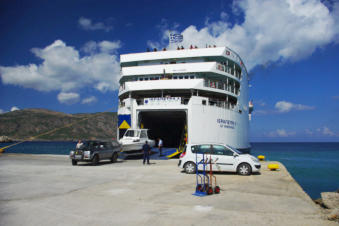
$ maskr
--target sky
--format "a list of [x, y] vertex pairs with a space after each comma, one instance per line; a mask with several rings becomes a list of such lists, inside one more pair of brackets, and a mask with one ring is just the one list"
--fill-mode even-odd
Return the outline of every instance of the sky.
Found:
[[3, 0], [0, 5], [0, 114], [20, 109], [33, 108], [45, 108], [56, 111], [70, 113], [117, 111], [119, 78], [120, 67], [119, 62], [120, 54], [143, 52], [148, 48], [162, 48], [168, 46], [168, 32], [181, 33], [184, 38], [182, 45], [187, 47], [192, 44], [202, 48], [208, 44], [228, 47], [236, 51], [244, 61], [250, 76], [250, 98], [254, 104], [254, 111], [250, 125], [250, 140], [256, 142], [303, 141], [307, 142], [326, 141], [339, 141], [339, 2], [326, 0], [246, 0], [242, 1], [220, 0], [202, 1], [184, 0], [160, 1], [142, 0], [136, 1], [60, 0], [56, 1], [38, 0], [31, 1]]

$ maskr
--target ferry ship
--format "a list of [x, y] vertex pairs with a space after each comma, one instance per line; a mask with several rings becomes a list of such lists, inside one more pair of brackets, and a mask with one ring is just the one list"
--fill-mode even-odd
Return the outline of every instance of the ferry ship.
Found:
[[149, 137], [153, 139], [161, 138], [165, 147], [170, 147], [174, 148], [183, 147], [185, 143], [223, 143], [234, 147], [244, 152], [249, 152], [250, 148], [249, 137], [249, 123], [252, 106], [249, 106], [248, 96], [249, 78], [246, 68], [238, 54], [227, 47], [198, 48], [192, 46], [187, 49], [179, 48], [175, 50], [155, 50], [148, 52], [125, 54], [120, 55], [121, 72], [119, 93], [118, 122], [118, 128], [117, 135], [119, 140], [128, 128], [147, 128]]

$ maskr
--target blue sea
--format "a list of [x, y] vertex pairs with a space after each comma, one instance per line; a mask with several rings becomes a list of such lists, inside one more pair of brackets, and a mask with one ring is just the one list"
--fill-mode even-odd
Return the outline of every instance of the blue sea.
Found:
[[[291, 174], [304, 190], [309, 194], [311, 198], [315, 199], [320, 197], [320, 193], [326, 191], [335, 191], [339, 189], [339, 143], [252, 143], [252, 147], [251, 154], [255, 156], [261, 155], [265, 155], [267, 160], [278, 161], [283, 163]], [[69, 154], [69, 151], [75, 147], [76, 143], [72, 142], [26, 142], [6, 149], [6, 153], [46, 154], [56, 154], [65, 155]], [[11, 143], [1, 143], [0, 148], [8, 145]]]

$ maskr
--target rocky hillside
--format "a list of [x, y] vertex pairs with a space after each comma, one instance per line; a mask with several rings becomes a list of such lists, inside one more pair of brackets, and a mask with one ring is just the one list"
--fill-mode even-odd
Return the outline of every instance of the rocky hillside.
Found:
[[73, 124], [69, 127], [56, 130], [52, 133], [37, 137], [35, 140], [66, 140], [89, 139], [112, 138], [116, 138], [117, 119], [117, 115], [115, 112], [84, 114], [67, 114], [59, 112], [56, 112], [44, 109], [24, 109], [26, 110], [21, 110], [0, 114], [0, 136], [7, 136], [12, 139], [17, 140], [21, 140], [28, 139], [36, 136], [67, 125]]

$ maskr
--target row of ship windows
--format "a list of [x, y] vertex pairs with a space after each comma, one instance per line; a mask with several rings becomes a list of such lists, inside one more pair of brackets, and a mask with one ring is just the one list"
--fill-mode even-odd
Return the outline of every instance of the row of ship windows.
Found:
[[[208, 98], [208, 100], [202, 100], [201, 103], [203, 105], [215, 106], [217, 107], [229, 109], [231, 110], [235, 110], [236, 105], [237, 107], [236, 103], [228, 101], [215, 99], [213, 98]], [[182, 97], [179, 99], [181, 99], [180, 104], [184, 105], [188, 105], [190, 98], [186, 98]], [[143, 105], [144, 105], [144, 98], [141, 98], [136, 100], [138, 106]], [[119, 107], [125, 107], [125, 103], [126, 102], [122, 101], [119, 103]], [[242, 113], [242, 111], [239, 111], [239, 113]]]
[[166, 76], [162, 76], [146, 77], [140, 77], [135, 80], [136, 81], [140, 81], [157, 80], [161, 80], [178, 79], [193, 79], [197, 78], [193, 75], [181, 75], [177, 76], [167, 75]]
[[[227, 79], [226, 81], [214, 80], [204, 79], [204, 87], [219, 89], [228, 91], [236, 95], [240, 95], [240, 84], [234, 80], [229, 80]], [[163, 76], [145, 77], [141, 77], [133, 81], [140, 81], [159, 80], [178, 79], [193, 79], [197, 78], [193, 75], [182, 75], [178, 76]], [[125, 83], [123, 83], [120, 87], [120, 91], [126, 90], [125, 89]]]
[[205, 79], [204, 81], [204, 85], [205, 87], [218, 89], [225, 90], [234, 94], [239, 95], [240, 93], [240, 85], [236, 83], [237, 82], [231, 80], [229, 81], [223, 82], [225, 81], [209, 80]]

